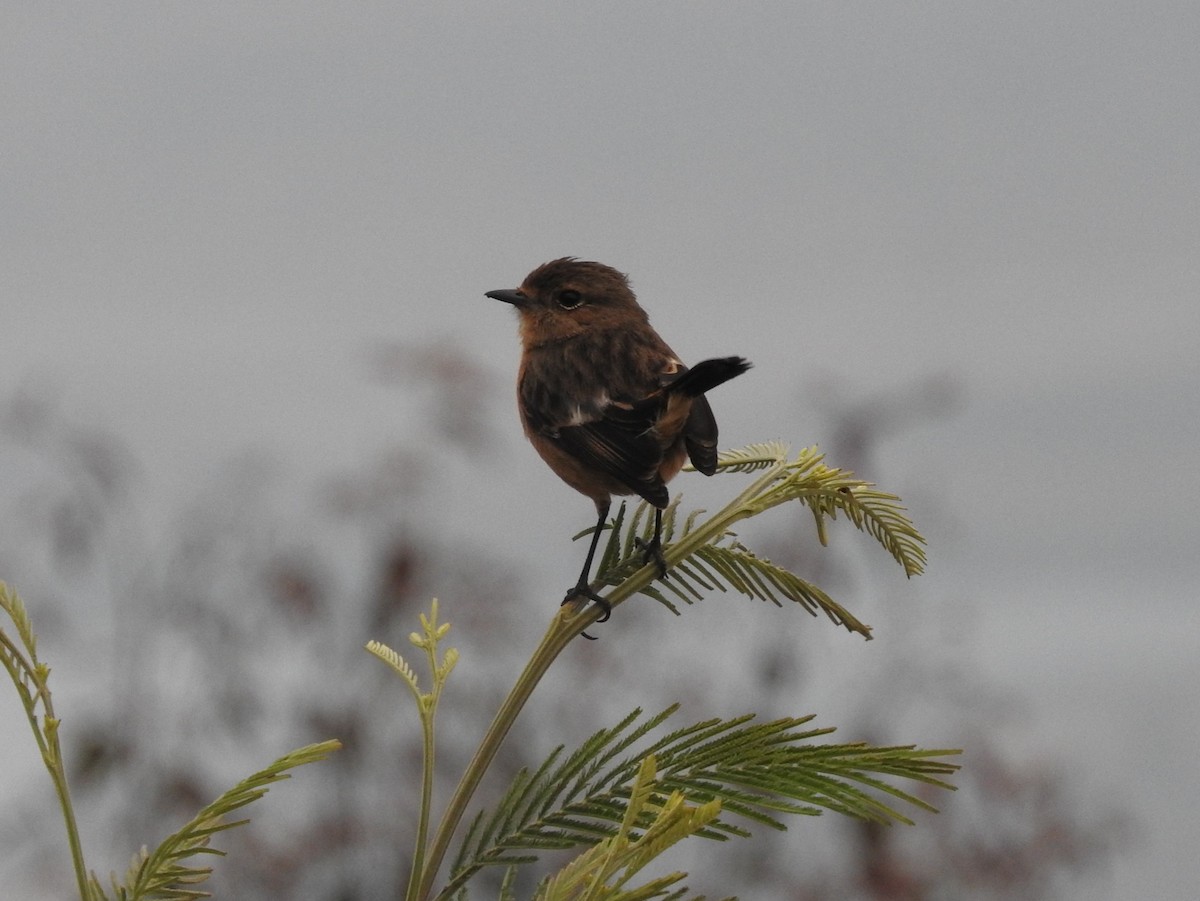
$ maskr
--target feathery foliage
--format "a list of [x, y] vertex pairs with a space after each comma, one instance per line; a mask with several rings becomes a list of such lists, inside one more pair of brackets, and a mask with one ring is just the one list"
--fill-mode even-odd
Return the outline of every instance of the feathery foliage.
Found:
[[684, 873], [676, 872], [652, 879], [639, 886], [628, 886], [636, 874], [674, 844], [700, 831], [720, 814], [721, 802], [715, 799], [700, 805], [689, 805], [680, 791], [671, 792], [664, 800], [655, 783], [656, 761], [652, 753], [642, 760], [629, 791], [629, 799], [619, 825], [614, 834], [598, 842], [557, 873], [543, 880], [535, 896], [536, 901], [570, 901], [605, 898], [609, 901], [645, 901], [684, 897], [686, 888], [667, 891], [685, 877]]
[[[667, 848], [692, 835], [719, 841], [748, 837], [752, 826], [783, 830], [784, 815], [817, 815], [827, 810], [877, 823], [911, 822], [896, 807], [934, 808], [897, 784], [898, 780], [952, 789], [945, 779], [958, 768], [944, 759], [956, 751], [822, 743], [832, 729], [810, 727], [811, 716], [756, 723], [753, 714], [666, 730], [674, 706], [650, 717], [637, 709], [613, 727], [599, 730], [571, 754], [560, 747], [535, 769], [520, 771], [491, 811], [481, 811], [472, 822], [439, 900], [464, 896], [467, 882], [484, 867], [505, 867], [500, 899], [515, 899], [516, 873], [548, 850], [579, 850], [577, 858], [539, 884], [537, 899], [634, 901], [690, 898], [678, 872], [636, 883], [639, 872]], [[790, 459], [786, 445], [771, 441], [720, 454], [718, 471], [751, 476], [749, 484], [714, 516], [699, 510], [681, 517], [678, 498], [662, 512], [662, 559], [671, 572], [664, 580], [644, 549], [655, 525], [651, 507], [619, 508], [600, 556], [596, 587], [611, 587], [604, 600], [613, 608], [640, 592], [678, 612], [676, 602], [692, 604], [711, 591], [731, 591], [780, 606], [787, 600], [869, 639], [870, 629], [816, 586], [748, 549], [731, 529], [736, 523], [795, 499], [810, 510], [819, 540], [825, 544], [827, 523], [840, 515], [874, 539], [912, 576], [924, 571], [925, 545], [898, 498], [844, 471], [828, 467], [814, 447]], [[429, 821], [434, 780], [435, 716], [443, 688], [459, 657], [453, 648], [440, 649], [450, 624], [438, 622], [437, 600], [409, 640], [426, 655], [433, 685], [424, 691], [410, 663], [386, 645], [371, 641], [367, 649], [393, 669], [415, 699], [424, 735], [424, 761], [417, 835], [407, 899], [429, 900], [449, 845], [476, 788], [524, 704], [556, 658], [600, 613], [599, 608], [574, 603], [560, 609], [492, 722], [430, 839]], [[193, 861], [199, 855], [224, 853], [209, 846], [213, 835], [247, 822], [228, 818], [258, 798], [296, 766], [322, 759], [339, 745], [329, 741], [297, 750], [228, 790], [156, 849], [136, 855], [123, 883], [111, 878], [112, 901], [199, 899], [210, 869]], [[0, 660], [15, 685], [62, 808], [82, 901], [109, 901], [98, 879], [86, 869], [67, 785], [48, 680], [50, 668], [37, 659], [36, 639], [22, 602], [0, 582], [0, 606], [15, 626], [15, 639], [0, 628]]]
[[[812, 718], [785, 718], [756, 724], [752, 714], [729, 720], [708, 720], [653, 737], [678, 707], [674, 705], [649, 718], [636, 709], [615, 726], [597, 731], [574, 752], [564, 757], [561, 746], [534, 772], [520, 771], [490, 814], [482, 810], [471, 824], [451, 871], [451, 881], [437, 898], [449, 898], [480, 868], [499, 865], [516, 866], [533, 862], [540, 851], [575, 848], [617, 840], [631, 828], [649, 830], [658, 812], [675, 798], [711, 812], [686, 832], [719, 841], [751, 835], [742, 821], [783, 830], [782, 814], [817, 815], [826, 810], [880, 823], [911, 823], [888, 799], [930, 811], [930, 804], [887, 781], [889, 777], [952, 789], [944, 779], [958, 767], [939, 759], [955, 752], [901, 747], [874, 748], [863, 744], [826, 744], [815, 741], [833, 732], [831, 728], [807, 728]], [[647, 759], [656, 761], [657, 778], [650, 793], [653, 806], [635, 801]]]
[[[226, 817], [265, 795], [272, 784], [291, 777], [288, 771], [304, 764], [322, 760], [341, 745], [336, 741], [326, 741], [293, 751], [238, 784], [200, 811], [196, 817], [150, 852], [143, 848], [134, 858], [124, 883], [118, 883], [115, 874], [111, 879], [113, 901], [138, 901], [145, 898], [184, 901], [209, 896], [198, 887], [211, 874], [211, 868], [188, 863], [189, 859], [202, 854], [224, 855], [208, 845], [213, 834], [245, 824], [247, 820], [228, 821]], [[36, 638], [27, 612], [19, 597], [0, 581], [0, 607], [15, 625], [16, 642], [0, 627], [0, 662], [10, 674], [59, 799], [82, 901], [105, 901], [109, 898], [97, 877], [86, 869], [59, 740], [59, 721], [55, 715], [49, 681], [50, 667], [37, 659]]]
[[420, 614], [421, 632], [410, 633], [409, 642], [424, 652], [433, 684], [430, 691], [424, 693], [420, 688], [417, 676], [400, 654], [382, 643], [374, 640], [367, 643], [366, 649], [387, 664], [406, 684], [416, 703], [422, 728], [423, 746], [422, 790], [409, 888], [409, 896], [416, 892], [424, 867], [427, 846], [434, 774], [435, 746], [435, 720], [442, 692], [459, 658], [457, 648], [448, 648], [439, 654], [441, 641], [450, 631], [450, 623], [438, 623], [439, 606], [436, 598], [432, 601], [430, 615]]
[[0, 607], [13, 623], [16, 631], [16, 642], [0, 627], [0, 660], [14, 684], [40, 753], [55, 789], [63, 818], [81, 899], [88, 901], [90, 894], [89, 882], [76, 820], [71, 800], [59, 736], [60, 721], [55, 714], [49, 683], [50, 667], [38, 659], [36, 636], [26, 609], [19, 596], [0, 581]]
[[[842, 514], [857, 528], [873, 537], [912, 576], [922, 573], [925, 563], [924, 540], [907, 517], [898, 497], [884, 492], [843, 470], [826, 467], [816, 448], [803, 449], [794, 460], [789, 460], [787, 447], [780, 442], [767, 442], [720, 454], [717, 471], [729, 473], [761, 473], [747, 489], [715, 516], [703, 520], [703, 511], [694, 511], [679, 524], [677, 496], [662, 514], [663, 555], [671, 570], [668, 579], [640, 584], [637, 590], [679, 613], [673, 599], [690, 604], [702, 599], [706, 592], [731, 590], [781, 607], [783, 599], [796, 603], [813, 615], [823, 612], [832, 622], [869, 639], [871, 630], [817, 586], [755, 554], [741, 542], [731, 528], [734, 523], [792, 500], [810, 507], [821, 543], [826, 544], [826, 522]], [[654, 533], [650, 506], [643, 502], [637, 505], [627, 526], [624, 504], [608, 527], [610, 533], [599, 560], [597, 583], [617, 586], [646, 566], [642, 544]]]
[[[720, 813], [697, 827], [696, 834], [717, 839], [748, 835], [742, 820], [782, 829], [776, 814], [832, 811], [880, 822], [907, 821], [883, 800], [886, 795], [925, 808], [924, 802], [886, 782], [888, 776], [940, 785], [954, 767], [935, 758], [954, 752], [808, 743], [826, 730], [803, 731], [804, 718], [751, 725], [750, 717], [697, 724], [642, 747], [641, 741], [669, 712], [641, 723], [637, 712], [612, 729], [599, 732], [573, 754], [554, 753], [534, 771], [521, 771], [491, 814], [480, 813], [471, 826], [448, 883], [435, 897], [454, 898], [471, 876], [484, 866], [508, 866], [506, 884], [511, 886], [511, 870], [534, 861], [542, 850], [580, 847], [614, 839], [627, 812], [638, 764], [649, 755], [656, 756], [662, 792], [679, 791], [689, 805], [720, 801]], [[656, 525], [649, 505], [621, 506], [607, 529], [592, 591], [607, 587], [603, 605], [569, 604], [562, 607], [502, 705], [453, 794], [408, 897], [412, 901], [435, 898], [434, 883], [451, 840], [478, 785], [519, 712], [554, 660], [587, 626], [637, 593], [645, 594], [678, 613], [675, 602], [693, 603], [712, 590], [732, 591], [780, 606], [785, 599], [869, 639], [872, 631], [817, 586], [751, 552], [731, 529], [736, 523], [793, 500], [809, 507], [819, 540], [825, 544], [827, 523], [841, 515], [881, 544], [910, 577], [924, 571], [924, 541], [897, 498], [845, 471], [826, 466], [816, 448], [803, 449], [793, 460], [781, 442], [767, 442], [720, 454], [718, 472], [752, 476], [750, 483], [712, 517], [699, 510], [680, 517], [678, 497], [661, 512], [661, 561], [670, 571], [665, 579], [645, 549]], [[594, 881], [588, 897], [617, 897], [599, 890]], [[585, 852], [576, 865], [593, 860]]]
[[[225, 855], [208, 845], [213, 834], [248, 823], [248, 819], [226, 820], [229, 815], [262, 797], [275, 782], [290, 778], [289, 770], [324, 759], [341, 745], [334, 740], [302, 747], [283, 756], [264, 769], [243, 780], [201, 810], [188, 824], [166, 839], [152, 853], [143, 849], [134, 859], [123, 884], [119, 885], [113, 880], [113, 901], [134, 901], [138, 899], [164, 899], [168, 901], [184, 901], [209, 896], [195, 887], [206, 880], [211, 873], [211, 868], [187, 863], [188, 859], [201, 854]], [[93, 895], [97, 898], [105, 897], [94, 874], [91, 878]]]

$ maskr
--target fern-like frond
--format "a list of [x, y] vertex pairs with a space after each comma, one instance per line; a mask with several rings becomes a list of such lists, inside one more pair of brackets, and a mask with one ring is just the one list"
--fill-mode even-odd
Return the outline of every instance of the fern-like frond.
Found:
[[[780, 598], [797, 603], [815, 617], [821, 611], [834, 623], [869, 638], [871, 630], [817, 586], [764, 558], [759, 557], [737, 540], [725, 545], [710, 545], [700, 548], [688, 563], [698, 568], [701, 574], [711, 576], [714, 586], [723, 589], [725, 584], [744, 595], [781, 606]], [[681, 582], [693, 572], [685, 566], [680, 566]]]
[[826, 466], [821, 455], [814, 448], [802, 451], [795, 461], [787, 465], [784, 475], [755, 498], [753, 503], [756, 509], [767, 509], [790, 500], [796, 500], [812, 509], [818, 530], [824, 544], [824, 518], [836, 519], [838, 511], [843, 511], [854, 526], [874, 538], [901, 564], [909, 577], [920, 574], [926, 561], [923, 538], [909, 519], [899, 497], [879, 490], [875, 485], [858, 478], [851, 472]]
[[0, 580], [0, 609], [6, 613], [15, 625], [18, 637], [31, 656], [36, 658], [36, 636], [33, 630], [30, 618], [24, 604], [17, 593], [9, 589], [5, 583]]
[[0, 608], [15, 625], [16, 641], [12, 640], [6, 631], [0, 626], [0, 664], [8, 673], [20, 698], [44, 757], [50, 749], [47, 735], [39, 724], [37, 710], [40, 705], [47, 718], [52, 718], [52, 712], [47, 709], [49, 667], [39, 662], [37, 655], [37, 640], [27, 611], [19, 595], [0, 581]]
[[178, 901], [207, 897], [207, 893], [195, 888], [208, 878], [212, 868], [196, 866], [188, 860], [200, 854], [223, 855], [224, 852], [209, 848], [209, 841], [214, 834], [244, 824], [247, 820], [228, 821], [229, 815], [263, 796], [275, 782], [290, 778], [290, 769], [324, 759], [341, 745], [336, 741], [328, 741], [295, 750], [239, 783], [200, 811], [194, 819], [163, 841], [151, 854], [144, 851], [136, 857], [124, 884], [115, 888], [117, 901], [137, 901], [141, 899], [162, 899]]
[[[691, 555], [673, 566], [666, 579], [644, 586], [640, 592], [667, 606], [672, 612], [679, 613], [671, 598], [689, 605], [700, 601], [714, 591], [733, 591], [780, 607], [783, 599], [797, 603], [814, 616], [822, 612], [834, 623], [870, 639], [872, 630], [816, 585], [754, 553], [730, 532], [725, 532], [721, 542], [702, 545]], [[600, 581], [607, 584], [618, 584], [643, 565], [642, 552], [633, 541], [637, 538], [647, 539], [653, 530], [649, 527], [643, 536], [628, 530], [624, 539], [614, 530], [604, 559], [617, 561], [601, 571]], [[675, 538], [676, 516], [664, 520], [663, 539], [667, 543]], [[632, 546], [629, 555], [620, 559], [614, 546], [624, 542]], [[694, 515], [685, 522], [681, 535], [686, 536], [695, 527]], [[679, 502], [677, 497], [668, 509], [673, 510]]]
[[420, 693], [417, 678], [410, 666], [399, 653], [387, 645], [375, 640], [370, 640], [365, 646], [366, 650], [384, 662], [409, 686], [410, 690], [419, 696]]
[[749, 472], [761, 470], [783, 463], [787, 458], [788, 446], [779, 440], [751, 444], [739, 449], [731, 449], [719, 453], [717, 466], [719, 471], [730, 472]]
[[[680, 515], [678, 495], [661, 513], [661, 545], [654, 557], [646, 553], [646, 542], [655, 526], [655, 515], [649, 505], [621, 506], [613, 520], [598, 527], [609, 532], [604, 543], [589, 529], [575, 537], [594, 536], [601, 547], [592, 593], [611, 586], [594, 608], [563, 607], [489, 729], [480, 750], [452, 796], [418, 881], [417, 897], [429, 898], [437, 871], [483, 773], [532, 688], [571, 640], [600, 615], [600, 607], [610, 611], [639, 592], [678, 612], [676, 600], [689, 605], [713, 590], [731, 590], [778, 604], [787, 598], [812, 613], [822, 611], [833, 621], [869, 638], [871, 630], [813, 584], [757, 555], [738, 540], [733, 525], [793, 499], [809, 506], [819, 539], [824, 544], [826, 524], [843, 511], [850, 522], [880, 542], [911, 576], [923, 570], [924, 542], [897, 499], [846, 472], [829, 468], [817, 448], [804, 448], [790, 461], [784, 444], [770, 442], [720, 454], [718, 471], [749, 475], [743, 488], [720, 510], [708, 517], [700, 511]], [[613, 829], [614, 811], [624, 809], [629, 774], [608, 764], [596, 766], [586, 754], [572, 763], [574, 782], [553, 779], [561, 764], [556, 761], [512, 788], [500, 813], [478, 817], [443, 898], [452, 896], [477, 869], [503, 860], [517, 848], [536, 849], [592, 842], [597, 832]], [[739, 782], [705, 771], [689, 771], [678, 787], [689, 798], [720, 800], [725, 812], [778, 827], [774, 814], [819, 811], [865, 812], [870, 809], [855, 801], [863, 788], [814, 775], [800, 788], [747, 773]], [[723, 815], [700, 831], [709, 838], [726, 838], [745, 833]]]
[[[653, 537], [655, 520], [652, 506], [643, 501], [633, 506], [631, 515], [627, 515], [627, 504], [622, 502], [615, 517], [603, 527], [610, 532], [597, 563], [597, 582], [602, 585], [617, 585], [647, 564], [642, 545]], [[663, 511], [661, 539], [664, 545], [671, 541], [676, 531], [677, 515], [681, 497], [677, 495]], [[592, 528], [574, 535], [575, 540], [591, 536]], [[686, 524], [691, 524], [698, 513], [691, 513]]]
[[923, 538], [906, 515], [906, 510], [897, 496], [879, 491], [870, 486], [850, 492], [843, 508], [854, 525], [874, 537], [903, 567], [908, 577], [923, 573], [926, 560]]
[[[653, 755], [644, 758], [634, 779], [622, 821], [616, 832], [590, 848], [553, 876], [543, 881], [536, 896], [539, 901], [573, 901], [577, 899], [593, 899], [607, 901], [652, 901], [658, 899], [682, 897], [686, 889], [667, 892], [684, 877], [684, 873], [671, 873], [637, 886], [629, 887], [635, 876], [648, 864], [671, 846], [696, 833], [719, 814], [721, 804], [715, 801], [699, 806], [688, 805], [681, 794], [674, 793], [661, 804], [654, 786], [655, 762]], [[649, 822], [644, 831], [639, 834], [635, 827], [641, 822]]]
[[516, 901], [515, 886], [516, 878], [518, 870], [515, 866], [510, 866], [506, 871], [498, 893], [498, 901]]
[[[815, 448], [806, 448], [789, 461], [786, 447], [777, 441], [721, 453], [719, 467], [723, 472], [764, 472], [743, 493], [715, 516], [705, 519], [702, 510], [680, 515], [678, 494], [663, 511], [661, 539], [669, 571], [665, 578], [647, 579], [643, 573], [629, 590], [646, 595], [678, 614], [678, 604], [691, 605], [715, 591], [732, 591], [781, 606], [781, 600], [792, 600], [814, 615], [822, 611], [832, 622], [869, 639], [872, 630], [816, 585], [758, 555], [740, 541], [730, 527], [736, 522], [792, 500], [810, 508], [820, 543], [826, 544], [826, 524], [842, 513], [857, 528], [873, 537], [912, 576], [922, 573], [926, 562], [923, 538], [909, 519], [900, 499], [845, 471], [825, 466], [823, 455]], [[606, 529], [610, 530], [597, 567], [596, 586], [622, 586], [648, 564], [643, 547], [654, 533], [653, 507], [642, 501], [628, 514], [624, 503]], [[576, 538], [592, 534], [588, 529]]]
[[[958, 768], [941, 758], [957, 752], [906, 747], [874, 748], [860, 744], [822, 744], [815, 741], [833, 730], [809, 727], [811, 717], [754, 722], [752, 714], [729, 720], [707, 720], [654, 737], [650, 734], [674, 711], [674, 707], [645, 720], [637, 710], [614, 728], [599, 731], [564, 760], [560, 748], [531, 776], [526, 770], [517, 775], [494, 812], [478, 815], [453, 866], [451, 881], [438, 898], [452, 897], [479, 868], [525, 860], [546, 849], [592, 846], [629, 832], [646, 832], [671, 799], [697, 807], [714, 803], [712, 817], [692, 823], [689, 833], [721, 841], [750, 834], [731, 817], [775, 828], [784, 828], [779, 816], [790, 814], [815, 815], [827, 810], [878, 822], [910, 822], [884, 798], [929, 810], [928, 803], [896, 786], [891, 780], [908, 780], [950, 789], [944, 779]], [[654, 759], [658, 776], [650, 789], [637, 778], [647, 759]], [[633, 796], [637, 790], [649, 791], [645, 798]]]
[[[676, 704], [640, 722], [642, 709], [635, 709], [615, 726], [597, 731], [576, 750], [560, 763], [563, 747], [555, 748], [532, 776], [524, 768], [515, 776], [490, 818], [481, 811], [472, 822], [451, 868], [452, 880], [441, 896], [447, 896], [485, 864], [472, 863], [492, 847], [486, 866], [505, 860], [501, 850], [506, 847], [502, 836], [521, 830], [525, 824], [536, 822], [563, 804], [560, 799], [565, 795], [569, 802], [583, 794], [600, 778], [600, 772], [606, 764], [659, 725], [677, 709]], [[608, 834], [605, 830], [597, 831], [591, 819], [572, 820], [564, 817], [560, 832], [538, 836], [530, 835], [531, 846], [541, 850], [552, 848], [569, 848]], [[597, 808], [585, 808], [580, 813], [606, 818]]]

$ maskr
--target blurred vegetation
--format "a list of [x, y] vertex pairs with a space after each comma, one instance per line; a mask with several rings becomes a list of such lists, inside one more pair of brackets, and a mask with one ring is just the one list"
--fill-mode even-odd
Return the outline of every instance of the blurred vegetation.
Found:
[[[485, 546], [464, 547], [462, 535], [439, 532], [434, 512], [450, 492], [441, 457], [454, 456], [499, 478], [497, 463], [479, 455], [508, 396], [452, 347], [382, 348], [374, 361], [377, 375], [420, 404], [435, 433], [405, 439], [388, 455], [312, 485], [293, 485], [283, 465], [255, 452], [231, 463], [182, 510], [155, 512], [133, 455], [118, 437], [68, 422], [36, 397], [16, 396], [0, 410], [0, 464], [9, 475], [0, 503], [0, 573], [37, 607], [42, 640], [66, 652], [66, 756], [78, 806], [92, 810], [92, 859], [120, 869], [128, 848], [156, 840], [277, 749], [336, 735], [345, 749], [289, 789], [288, 803], [262, 810], [212, 879], [217, 896], [358, 901], [403, 895], [418, 786], [407, 775], [420, 770], [421, 735], [381, 712], [396, 691], [388, 673], [362, 663], [363, 640], [407, 634], [429, 596], [459, 600], [447, 609], [470, 667], [457, 671], [454, 698], [440, 716], [442, 779], [459, 772], [529, 645], [530, 621], [541, 624], [553, 599], [526, 597], [529, 570], [509, 567]], [[1063, 761], [1027, 760], [1008, 751], [1001, 737], [1011, 700], [974, 679], [960, 649], [918, 625], [891, 641], [875, 685], [855, 685], [862, 704], [850, 737], [889, 743], [895, 724], [934, 723], [937, 743], [967, 748], [957, 795], [913, 831], [840, 824], [845, 836], [821, 840], [810, 830], [766, 834], [688, 864], [693, 883], [750, 897], [900, 899], [1049, 897], [1070, 875], [1102, 864], [1120, 836], [1124, 818], [1081, 799]], [[625, 605], [609, 628], [599, 654], [562, 661], [563, 673], [521, 720], [522, 741], [501, 748], [494, 782], [512, 781], [530, 755], [581, 735], [626, 702], [637, 662], [624, 674], [618, 662], [648, 646], [644, 614]], [[753, 664], [719, 671], [722, 692], [753, 700], [760, 713], [787, 707], [809, 686], [837, 681], [838, 656], [805, 647], [808, 620], [753, 630]], [[830, 456], [886, 484], [880, 442], [886, 431], [954, 406], [953, 384], [942, 380], [869, 401], [837, 403], [824, 411]], [[34, 781], [22, 780], [0, 814], [5, 869], [28, 869], [62, 839]], [[860, 562], [813, 544], [770, 548], [773, 560], [828, 588], [864, 581]], [[717, 677], [708, 660], [696, 659], [693, 671], [638, 685], [638, 705], [693, 704], [696, 682]], [[531, 549], [528, 566], [562, 570], [560, 559]], [[622, 621], [643, 635], [617, 635]], [[435, 794], [446, 798], [454, 786], [441, 782]], [[64, 885], [47, 884], [47, 895], [62, 895]]]

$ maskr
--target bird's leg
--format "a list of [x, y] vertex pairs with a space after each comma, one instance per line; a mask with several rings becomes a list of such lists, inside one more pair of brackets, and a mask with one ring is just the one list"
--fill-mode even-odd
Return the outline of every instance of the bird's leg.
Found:
[[660, 577], [665, 579], [667, 575], [667, 566], [662, 551], [661, 541], [662, 519], [662, 509], [655, 509], [655, 529], [653, 538], [647, 542], [640, 538], [635, 538], [635, 544], [642, 550], [644, 563], [655, 562], [658, 568]]
[[579, 598], [585, 598], [594, 602], [603, 609], [603, 614], [596, 622], [605, 622], [611, 614], [611, 605], [590, 587], [589, 575], [594, 557], [610, 507], [610, 501], [596, 502], [598, 517], [589, 548], [579, 579], [576, 585], [568, 591], [562, 603], [567, 604]]

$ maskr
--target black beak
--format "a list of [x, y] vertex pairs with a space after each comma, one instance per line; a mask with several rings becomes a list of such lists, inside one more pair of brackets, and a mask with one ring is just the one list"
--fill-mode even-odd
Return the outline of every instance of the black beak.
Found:
[[515, 289], [502, 289], [487, 292], [485, 296], [489, 298], [499, 300], [520, 307], [524, 306], [528, 300], [527, 296]]

